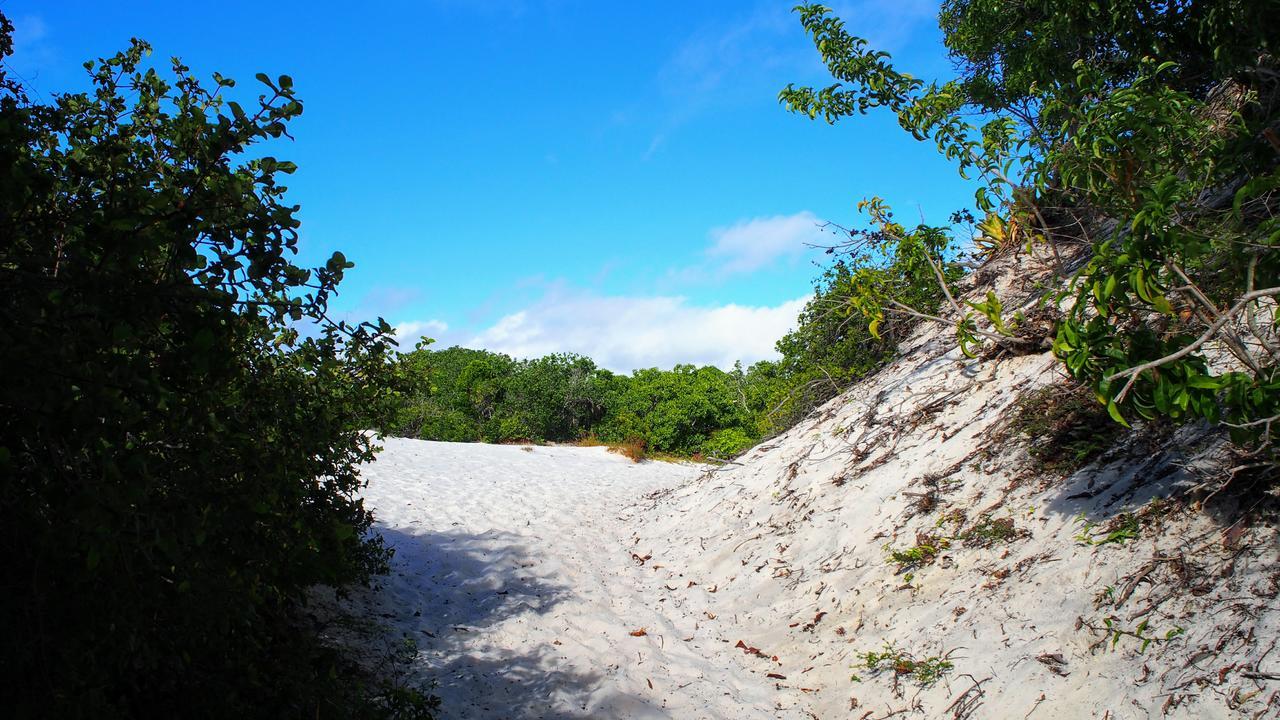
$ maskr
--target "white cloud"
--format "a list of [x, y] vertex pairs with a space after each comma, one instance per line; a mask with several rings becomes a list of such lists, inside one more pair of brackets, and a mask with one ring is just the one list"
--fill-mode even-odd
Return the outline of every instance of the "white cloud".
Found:
[[[733, 12], [723, 13], [685, 37], [656, 72], [655, 85], [659, 95], [653, 138], [642, 158], [647, 161], [657, 155], [682, 127], [704, 116], [729, 113], [739, 106], [771, 102], [786, 83], [828, 85], [832, 80], [792, 6], [791, 2], [739, 3]], [[900, 53], [922, 38], [933, 43], [938, 9], [937, 0], [843, 0], [834, 3], [836, 16], [844, 20], [850, 33], [867, 39], [872, 49]]]
[[[842, 19], [851, 34], [867, 39], [871, 48], [896, 53], [903, 51], [906, 45], [923, 35], [927, 35], [937, 28], [938, 4], [933, 0], [857, 0], [850, 2], [836, 2], [830, 4], [836, 16]], [[899, 68], [905, 71], [911, 68]], [[926, 32], [921, 32], [923, 25]]]
[[16, 49], [26, 43], [36, 43], [48, 37], [48, 26], [40, 16], [28, 15], [19, 18], [15, 21], [14, 44]]
[[[407, 352], [413, 349], [419, 340], [426, 337], [439, 341], [448, 330], [448, 324], [442, 321], [433, 319], [425, 321], [410, 321], [401, 323], [395, 326], [394, 331], [402, 352]], [[436, 347], [441, 346], [438, 341]]]
[[715, 264], [719, 273], [725, 275], [753, 272], [781, 260], [797, 258], [810, 249], [809, 245], [822, 243], [824, 238], [820, 226], [823, 222], [808, 210], [796, 214], [755, 218], [739, 222], [729, 227], [717, 228], [711, 231], [712, 244], [706, 251], [709, 260]]
[[746, 364], [777, 357], [773, 344], [792, 328], [808, 297], [801, 297], [773, 307], [756, 307], [731, 304], [716, 306], [697, 306], [680, 297], [626, 297], [556, 292], [527, 308], [507, 315], [463, 344], [528, 359], [556, 352], [573, 352], [588, 356], [604, 367], [624, 373], [642, 367], [669, 368], [678, 363], [711, 364], [728, 369], [737, 359]]

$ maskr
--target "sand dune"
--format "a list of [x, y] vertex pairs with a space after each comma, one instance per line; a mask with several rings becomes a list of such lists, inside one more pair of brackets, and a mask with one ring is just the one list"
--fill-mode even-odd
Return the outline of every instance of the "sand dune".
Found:
[[[1256, 497], [1223, 495], [1206, 504], [1151, 501], [1181, 495], [1221, 474], [1220, 441], [1203, 427], [1135, 436], [1069, 477], [1045, 473], [1003, 429], [1019, 396], [1062, 379], [1048, 353], [975, 360], [961, 356], [945, 329], [922, 327], [903, 347], [902, 357], [792, 429], [722, 468], [630, 461], [599, 448], [485, 446], [390, 439], [369, 471], [366, 498], [377, 514], [380, 532], [398, 550], [392, 575], [356, 609], [418, 644], [415, 673], [438, 681], [446, 718], [983, 718], [1120, 720], [1126, 718], [1277, 717], [1280, 707], [1280, 537]], [[919, 678], [901, 661], [868, 668], [866, 654], [890, 649], [935, 667], [934, 677]], [[894, 562], [891, 553], [943, 538], [949, 542], [917, 564]]]

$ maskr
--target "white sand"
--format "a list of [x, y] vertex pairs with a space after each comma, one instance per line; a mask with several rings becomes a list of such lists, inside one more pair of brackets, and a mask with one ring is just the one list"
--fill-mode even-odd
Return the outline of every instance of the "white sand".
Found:
[[[653, 581], [668, 570], [631, 557], [637, 498], [694, 478], [705, 469], [699, 466], [652, 462], [637, 464], [602, 448], [530, 447], [427, 442], [392, 438], [365, 476], [370, 481], [364, 497], [377, 513], [379, 531], [397, 551], [392, 570], [369, 613], [418, 641], [420, 674], [438, 681], [446, 718], [740, 718], [773, 717], [773, 684], [745, 668], [727, 668], [713, 655], [721, 643], [700, 629], [699, 621], [678, 610], [679, 599]], [[642, 638], [629, 634], [644, 628]]]
[[[1280, 539], [1273, 524], [1234, 529], [1209, 507], [1156, 516], [1129, 541], [1089, 547], [1078, 542], [1080, 513], [1100, 524], [1200, 480], [1197, 469], [1213, 467], [1213, 445], [1201, 450], [1194, 431], [1177, 433], [1161, 445], [1124, 447], [1067, 479], [1045, 475], [1000, 430], [1020, 394], [1060, 379], [1056, 364], [1046, 353], [978, 362], [960, 356], [947, 332], [925, 327], [907, 344], [905, 356], [782, 436], [753, 449], [736, 465], [705, 474], [699, 466], [636, 464], [598, 448], [519, 448], [393, 440], [369, 471], [367, 498], [398, 558], [372, 613], [419, 641], [418, 669], [439, 681], [445, 717], [524, 718], [1097, 718], [1280, 717]], [[889, 550], [915, 546], [918, 534], [956, 532], [941, 519], [954, 511], [1011, 519], [1022, 537], [984, 549], [957, 540], [934, 561], [906, 574], [887, 558]], [[918, 658], [946, 657], [952, 668], [931, 686], [862, 668], [864, 654], [890, 644]], [[1128, 634], [1108, 643], [1105, 619], [1118, 628], [1156, 638], [1148, 647]], [[933, 508], [912, 509], [932, 481], [938, 490]]]

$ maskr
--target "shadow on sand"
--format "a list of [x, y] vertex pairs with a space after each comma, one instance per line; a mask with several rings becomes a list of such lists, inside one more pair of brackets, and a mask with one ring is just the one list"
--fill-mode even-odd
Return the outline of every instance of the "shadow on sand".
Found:
[[482, 533], [438, 532], [413, 533], [404, 529], [381, 527], [375, 529], [396, 552], [390, 575], [376, 581], [376, 591], [366, 598], [364, 611], [384, 625], [390, 643], [409, 643], [418, 650], [409, 678], [429, 686], [442, 700], [441, 718], [538, 718], [546, 720], [591, 717], [603, 701], [607, 706], [645, 708], [641, 699], [601, 694], [602, 673], [580, 671], [567, 664], [557, 646], [549, 642], [518, 649], [506, 646], [496, 627], [521, 616], [547, 614], [572, 593], [557, 574], [557, 563], [530, 553], [525, 537], [500, 530]]
[[1181, 427], [1166, 435], [1140, 431], [1110, 454], [1114, 459], [1103, 458], [1065, 479], [1045, 510], [1070, 516], [1083, 514], [1093, 521], [1102, 522], [1139, 510], [1153, 501], [1180, 498], [1203, 501], [1202, 513], [1224, 529], [1240, 521], [1248, 514], [1275, 512], [1275, 498], [1258, 491], [1259, 481], [1247, 473], [1234, 477], [1222, 433], [1201, 423]]

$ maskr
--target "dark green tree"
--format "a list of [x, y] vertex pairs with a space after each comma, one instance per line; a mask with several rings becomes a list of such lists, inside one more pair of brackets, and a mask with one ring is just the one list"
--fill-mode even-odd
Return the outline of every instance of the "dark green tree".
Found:
[[749, 434], [751, 425], [747, 411], [740, 401], [738, 392], [730, 375], [712, 366], [678, 365], [668, 372], [654, 368], [635, 371], [615, 399], [599, 432], [602, 439], [621, 441], [637, 437], [645, 440], [649, 448], [660, 451], [685, 454], [714, 449], [724, 453], [724, 447], [707, 448], [715, 433], [735, 428]]
[[[373, 439], [364, 431], [388, 410], [395, 396], [386, 323], [351, 326], [327, 320], [326, 305], [351, 263], [337, 253], [322, 267], [307, 270], [292, 263], [299, 224], [281, 181], [295, 166], [263, 154], [259, 143], [286, 135], [286, 124], [303, 111], [288, 77], [258, 76], [263, 92], [246, 107], [232, 99], [236, 83], [217, 74], [207, 88], [176, 58], [167, 77], [144, 63], [149, 47], [136, 40], [125, 53], [87, 65], [93, 89], [34, 103], [0, 66], [0, 384], [0, 550], [7, 559], [0, 580], [0, 671], [6, 688], [0, 701], [9, 717], [335, 717], [375, 710], [341, 662], [290, 622], [291, 612], [314, 584], [345, 587], [383, 568], [387, 554], [369, 532], [372, 518], [356, 496], [359, 464], [373, 458]], [[0, 58], [10, 51], [11, 25], [0, 15]]]
[[518, 363], [504, 385], [507, 402], [501, 413], [502, 439], [525, 439], [569, 441], [584, 437], [605, 415], [606, 392], [612, 381], [612, 373], [598, 368], [590, 358], [571, 354], [554, 354]]

